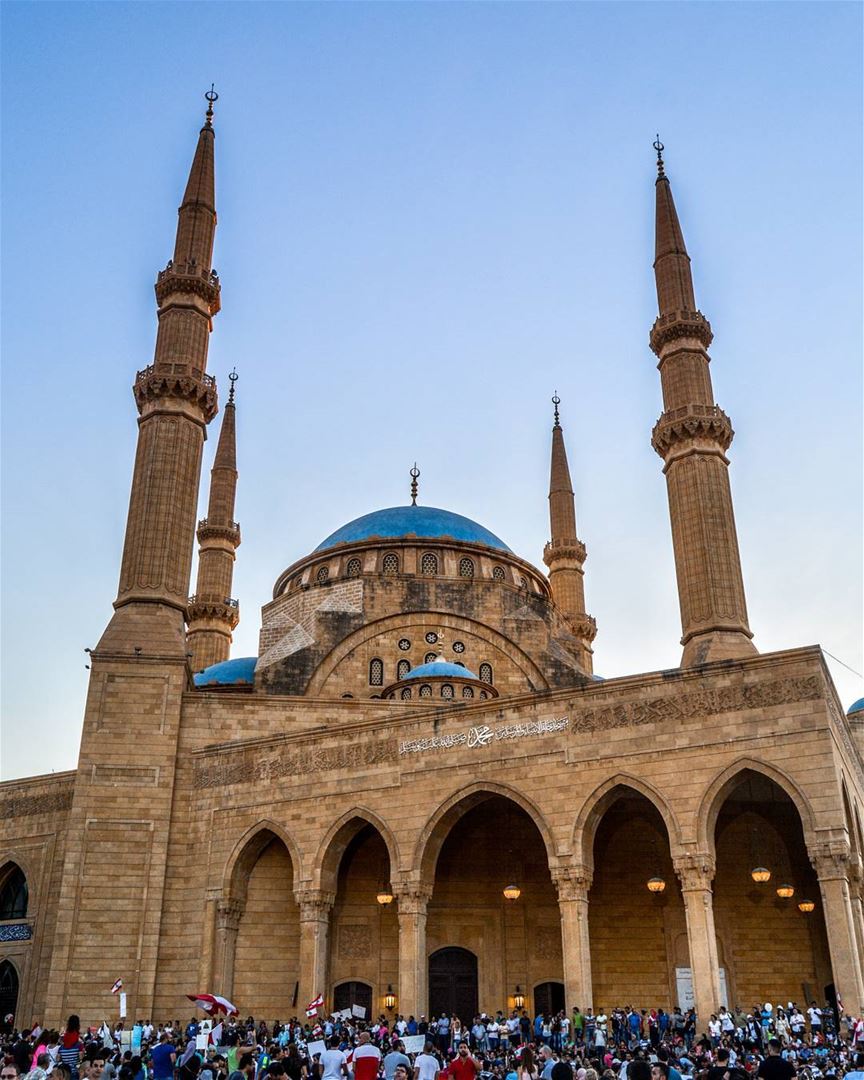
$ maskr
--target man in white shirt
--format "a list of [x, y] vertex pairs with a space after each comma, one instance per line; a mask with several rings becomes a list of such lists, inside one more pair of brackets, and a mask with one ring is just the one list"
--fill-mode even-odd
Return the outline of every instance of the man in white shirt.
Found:
[[322, 1080], [339, 1080], [348, 1074], [347, 1065], [347, 1055], [339, 1049], [339, 1039], [335, 1036], [330, 1039], [329, 1048], [320, 1054], [320, 1062], [322, 1069]]
[[418, 1054], [415, 1059], [414, 1066], [414, 1080], [437, 1080], [440, 1068], [439, 1061], [434, 1055], [434, 1047], [431, 1042], [427, 1042], [422, 1053]]
[[815, 1000], [807, 1010], [810, 1021], [811, 1031], [811, 1035], [815, 1035], [821, 1033], [822, 1029], [822, 1012], [817, 1006]]

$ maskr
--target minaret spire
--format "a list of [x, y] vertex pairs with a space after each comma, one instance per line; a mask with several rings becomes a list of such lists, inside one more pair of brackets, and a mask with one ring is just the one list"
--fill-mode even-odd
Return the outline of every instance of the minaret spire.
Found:
[[585, 545], [577, 538], [574, 497], [559, 411], [560, 399], [556, 392], [552, 399], [554, 407], [549, 498], [551, 538], [544, 550], [544, 561], [549, 568], [549, 578], [554, 602], [566, 618], [571, 631], [578, 641], [580, 666], [589, 675], [593, 670], [593, 654], [592, 643], [596, 634], [596, 622], [585, 610], [583, 565], [587, 556]]
[[707, 350], [714, 336], [709, 323], [696, 308], [690, 264], [662, 156], [663, 145], [658, 139], [654, 146], [657, 151], [655, 273], [659, 312], [650, 335], [650, 346], [659, 359], [664, 411], [653, 430], [652, 444], [665, 463], [684, 645], [682, 666], [689, 667], [712, 660], [752, 655], [756, 652], [748, 622], [726, 455], [734, 434], [728, 417], [714, 402]]
[[115, 613], [99, 647], [121, 654], [135, 647], [147, 654], [185, 658], [186, 644], [182, 621], [187, 607], [202, 451], [206, 427], [217, 411], [215, 379], [205, 372], [213, 317], [220, 308], [220, 284], [211, 264], [216, 223], [212, 113], [215, 90], [208, 95], [208, 114], [199, 136], [183, 200], [179, 209], [174, 256], [157, 276], [158, 329], [153, 363], [136, 374], [134, 393], [140, 416], [136, 455]]
[[239, 604], [231, 596], [235, 552], [240, 543], [240, 528], [234, 517], [237, 476], [236, 461], [236, 419], [235, 386], [238, 377], [235, 369], [229, 376], [231, 384], [211, 473], [211, 482], [207, 517], [198, 523], [199, 559], [196, 592], [189, 598], [187, 638], [192, 655], [192, 667], [195, 672], [229, 658], [233, 631], [239, 622]]

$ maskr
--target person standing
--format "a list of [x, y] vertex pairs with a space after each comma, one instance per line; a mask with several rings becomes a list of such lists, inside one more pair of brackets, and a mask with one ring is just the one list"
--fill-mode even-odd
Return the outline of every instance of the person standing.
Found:
[[413, 1078], [416, 1080], [438, 1080], [440, 1065], [439, 1061], [434, 1055], [434, 1046], [432, 1042], [427, 1041], [422, 1052], [415, 1057]]
[[391, 1050], [384, 1056], [383, 1061], [384, 1074], [385, 1080], [394, 1080], [396, 1069], [398, 1065], [402, 1065], [406, 1070], [410, 1070], [410, 1061], [404, 1052], [404, 1045], [400, 1039], [393, 1042]]
[[[381, 1058], [380, 1049], [371, 1043], [371, 1034], [367, 1031], [362, 1031], [358, 1038], [358, 1045], [350, 1056], [350, 1061], [353, 1065], [354, 1080], [377, 1080]], [[327, 1080], [326, 1076], [321, 1080]]]
[[773, 1037], [768, 1040], [767, 1049], [767, 1056], [759, 1065], [757, 1075], [761, 1080], [795, 1080], [796, 1071], [792, 1064], [781, 1055], [782, 1046], [779, 1039]]
[[463, 1039], [458, 1044], [457, 1057], [449, 1064], [449, 1075], [455, 1080], [475, 1080], [480, 1070], [480, 1065], [476, 1058], [471, 1054], [468, 1043]]

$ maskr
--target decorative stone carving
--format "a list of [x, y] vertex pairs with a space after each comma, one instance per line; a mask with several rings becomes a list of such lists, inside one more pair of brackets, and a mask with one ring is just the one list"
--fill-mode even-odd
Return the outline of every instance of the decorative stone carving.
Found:
[[4, 818], [10, 818], [30, 816], [47, 813], [55, 813], [68, 811], [72, 803], [73, 791], [71, 785], [59, 791], [38, 794], [13, 796], [0, 802], [0, 814]]
[[558, 893], [559, 902], [586, 900], [593, 881], [593, 871], [585, 865], [559, 867], [551, 869], [551, 874]]
[[335, 894], [324, 890], [316, 889], [303, 889], [295, 891], [295, 898], [300, 910], [300, 922], [317, 921], [324, 921], [329, 917], [329, 913], [335, 902]]
[[713, 332], [709, 322], [700, 311], [676, 311], [659, 316], [654, 322], [649, 339], [651, 350], [659, 357], [664, 346], [673, 341], [688, 337], [698, 339], [707, 350], [713, 340]]
[[818, 843], [813, 849], [809, 849], [810, 860], [820, 881], [835, 879], [841, 879], [848, 880], [852, 861], [852, 854], [848, 841], [839, 838]]
[[204, 421], [208, 423], [214, 418], [218, 410], [216, 383], [214, 377], [185, 365], [175, 365], [183, 368], [182, 372], [176, 373], [158, 370], [156, 365], [151, 365], [137, 372], [133, 390], [139, 412], [142, 412], [146, 404], [151, 401], [158, 401], [167, 397], [174, 397], [195, 403], [201, 409]]
[[652, 432], [652, 447], [663, 458], [675, 444], [696, 439], [709, 439], [717, 443], [725, 451], [730, 446], [734, 436], [734, 432], [729, 417], [718, 406], [688, 405], [681, 408], [663, 413], [657, 422]]
[[345, 959], [368, 959], [372, 952], [372, 935], [370, 927], [363, 925], [348, 925], [340, 927], [339, 933], [339, 952], [341, 957]]
[[562, 951], [561, 931], [559, 927], [537, 927], [534, 942], [534, 953], [539, 960], [553, 960], [561, 957]]
[[374, 741], [347, 743], [335, 746], [316, 745], [306, 749], [276, 753], [266, 758], [261, 757], [260, 751], [240, 751], [226, 759], [217, 759], [218, 764], [200, 766], [196, 769], [194, 784], [196, 789], [200, 789], [289, 777], [302, 777], [317, 772], [352, 768], [391, 761], [397, 758], [397, 746], [395, 738]]
[[238, 898], [225, 898], [217, 902], [216, 913], [217, 919], [216, 924], [218, 930], [238, 930], [245, 906]]
[[689, 852], [673, 858], [673, 865], [676, 873], [681, 883], [682, 892], [703, 891], [710, 890], [716, 871], [716, 862], [713, 856], [704, 852]]
[[398, 903], [398, 914], [422, 915], [426, 913], [427, 906], [433, 892], [433, 884], [418, 882], [407, 882], [405, 883], [396, 883], [392, 885], [393, 894]]
[[566, 622], [576, 638], [592, 643], [597, 633], [597, 624], [595, 618], [587, 614], [575, 616], [566, 616]]

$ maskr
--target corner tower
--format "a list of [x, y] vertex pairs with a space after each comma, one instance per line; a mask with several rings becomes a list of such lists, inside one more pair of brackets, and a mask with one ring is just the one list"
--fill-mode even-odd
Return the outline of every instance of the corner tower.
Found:
[[593, 652], [592, 645], [597, 629], [595, 619], [587, 614], [585, 607], [583, 566], [587, 556], [586, 546], [576, 536], [575, 502], [559, 411], [560, 400], [556, 394], [553, 398], [554, 410], [549, 497], [550, 517], [550, 540], [545, 546], [543, 559], [549, 569], [549, 579], [554, 602], [564, 615], [573, 634], [579, 643], [579, 661], [583, 671], [587, 674], [593, 673]]
[[650, 347], [658, 358], [664, 409], [652, 432], [652, 446], [663, 459], [667, 485], [682, 627], [682, 667], [755, 654], [747, 613], [726, 456], [734, 434], [729, 418], [714, 402], [707, 350], [713, 338], [710, 324], [696, 308], [690, 264], [662, 157], [663, 144], [657, 141], [655, 274], [659, 313], [650, 333]]

